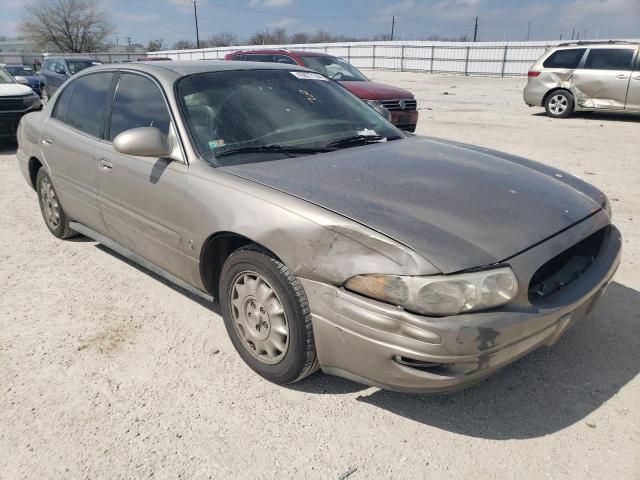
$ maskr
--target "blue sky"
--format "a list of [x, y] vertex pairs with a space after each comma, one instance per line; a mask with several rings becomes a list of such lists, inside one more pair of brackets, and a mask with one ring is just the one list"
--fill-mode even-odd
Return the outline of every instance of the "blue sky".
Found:
[[[389, 32], [392, 15], [396, 15], [396, 36], [403, 39], [425, 38], [431, 35], [459, 36], [463, 34], [472, 35], [474, 18], [479, 16], [480, 40], [526, 40], [528, 22], [532, 22], [531, 39], [538, 40], [557, 39], [562, 32], [569, 39], [573, 28], [591, 38], [621, 38], [640, 37], [640, 0], [356, 0], [198, 0], [201, 39], [215, 32], [230, 31], [245, 39], [258, 29], [284, 27], [290, 32], [324, 30], [337, 34], [364, 36]], [[151, 38], [162, 38], [168, 47], [181, 38], [194, 39], [193, 8], [190, 0], [97, 0], [111, 16], [122, 44], [128, 36], [135, 42], [146, 44]], [[16, 35], [24, 1], [0, 0], [0, 35]]]

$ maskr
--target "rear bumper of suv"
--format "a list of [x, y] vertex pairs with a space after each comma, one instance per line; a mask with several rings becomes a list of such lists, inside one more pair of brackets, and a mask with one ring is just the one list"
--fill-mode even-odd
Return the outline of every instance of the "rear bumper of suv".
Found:
[[478, 312], [442, 318], [431, 318], [412, 314], [399, 308], [358, 295], [341, 288], [301, 278], [310, 303], [318, 360], [323, 371], [366, 384], [390, 390], [421, 393], [454, 391], [473, 385], [505, 366], [541, 346], [549, 346], [556, 342], [569, 327], [590, 312], [610, 281], [619, 263], [621, 248], [621, 239], [618, 231], [612, 226], [597, 258], [588, 270], [568, 287], [555, 294], [553, 306], [525, 306], [511, 305], [491, 311]]

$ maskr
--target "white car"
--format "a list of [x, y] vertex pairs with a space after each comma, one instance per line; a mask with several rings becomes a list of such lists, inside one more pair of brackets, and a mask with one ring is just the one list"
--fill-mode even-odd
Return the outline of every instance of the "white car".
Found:
[[0, 140], [15, 138], [17, 127], [22, 116], [27, 113], [42, 109], [42, 104], [37, 94], [29, 87], [18, 83], [4, 68], [0, 66]]

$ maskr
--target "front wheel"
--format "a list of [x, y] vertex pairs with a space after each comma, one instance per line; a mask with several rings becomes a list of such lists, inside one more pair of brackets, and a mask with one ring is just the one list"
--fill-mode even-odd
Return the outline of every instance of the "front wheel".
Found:
[[547, 98], [545, 102], [545, 109], [548, 116], [555, 118], [567, 118], [574, 112], [574, 100], [573, 95], [569, 92], [564, 90], [560, 90], [551, 93]]
[[309, 375], [318, 369], [309, 306], [304, 290], [296, 278], [283, 263], [270, 253], [255, 245], [240, 249], [230, 255], [222, 269], [219, 288], [221, 309], [227, 331], [235, 348], [247, 365], [264, 378], [278, 384], [292, 383]]

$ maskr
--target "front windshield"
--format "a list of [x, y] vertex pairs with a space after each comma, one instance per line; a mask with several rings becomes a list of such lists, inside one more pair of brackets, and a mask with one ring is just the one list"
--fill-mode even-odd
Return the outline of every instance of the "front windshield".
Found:
[[32, 68], [19, 66], [15, 67], [7, 66], [6, 69], [11, 75], [16, 76], [33, 76], [34, 72]]
[[4, 68], [0, 67], [0, 84], [16, 83], [12, 77]]
[[187, 123], [197, 148], [203, 157], [215, 166], [224, 166], [283, 158], [282, 152], [251, 152], [250, 149], [281, 148], [324, 151], [342, 147], [333, 144], [347, 139], [385, 141], [406, 138], [403, 134], [368, 105], [336, 83], [317, 73], [275, 69], [271, 70], [249, 70], [210, 72], [188, 76], [179, 81], [177, 91]]
[[333, 79], [339, 81], [367, 81], [367, 78], [359, 71], [349, 63], [339, 58], [330, 56], [300, 56], [301, 60], [306, 67], [316, 71]]
[[92, 61], [84, 60], [69, 60], [67, 62], [70, 73], [73, 74], [80, 72], [80, 71], [95, 65], [99, 65], [103, 63], [96, 60]]

